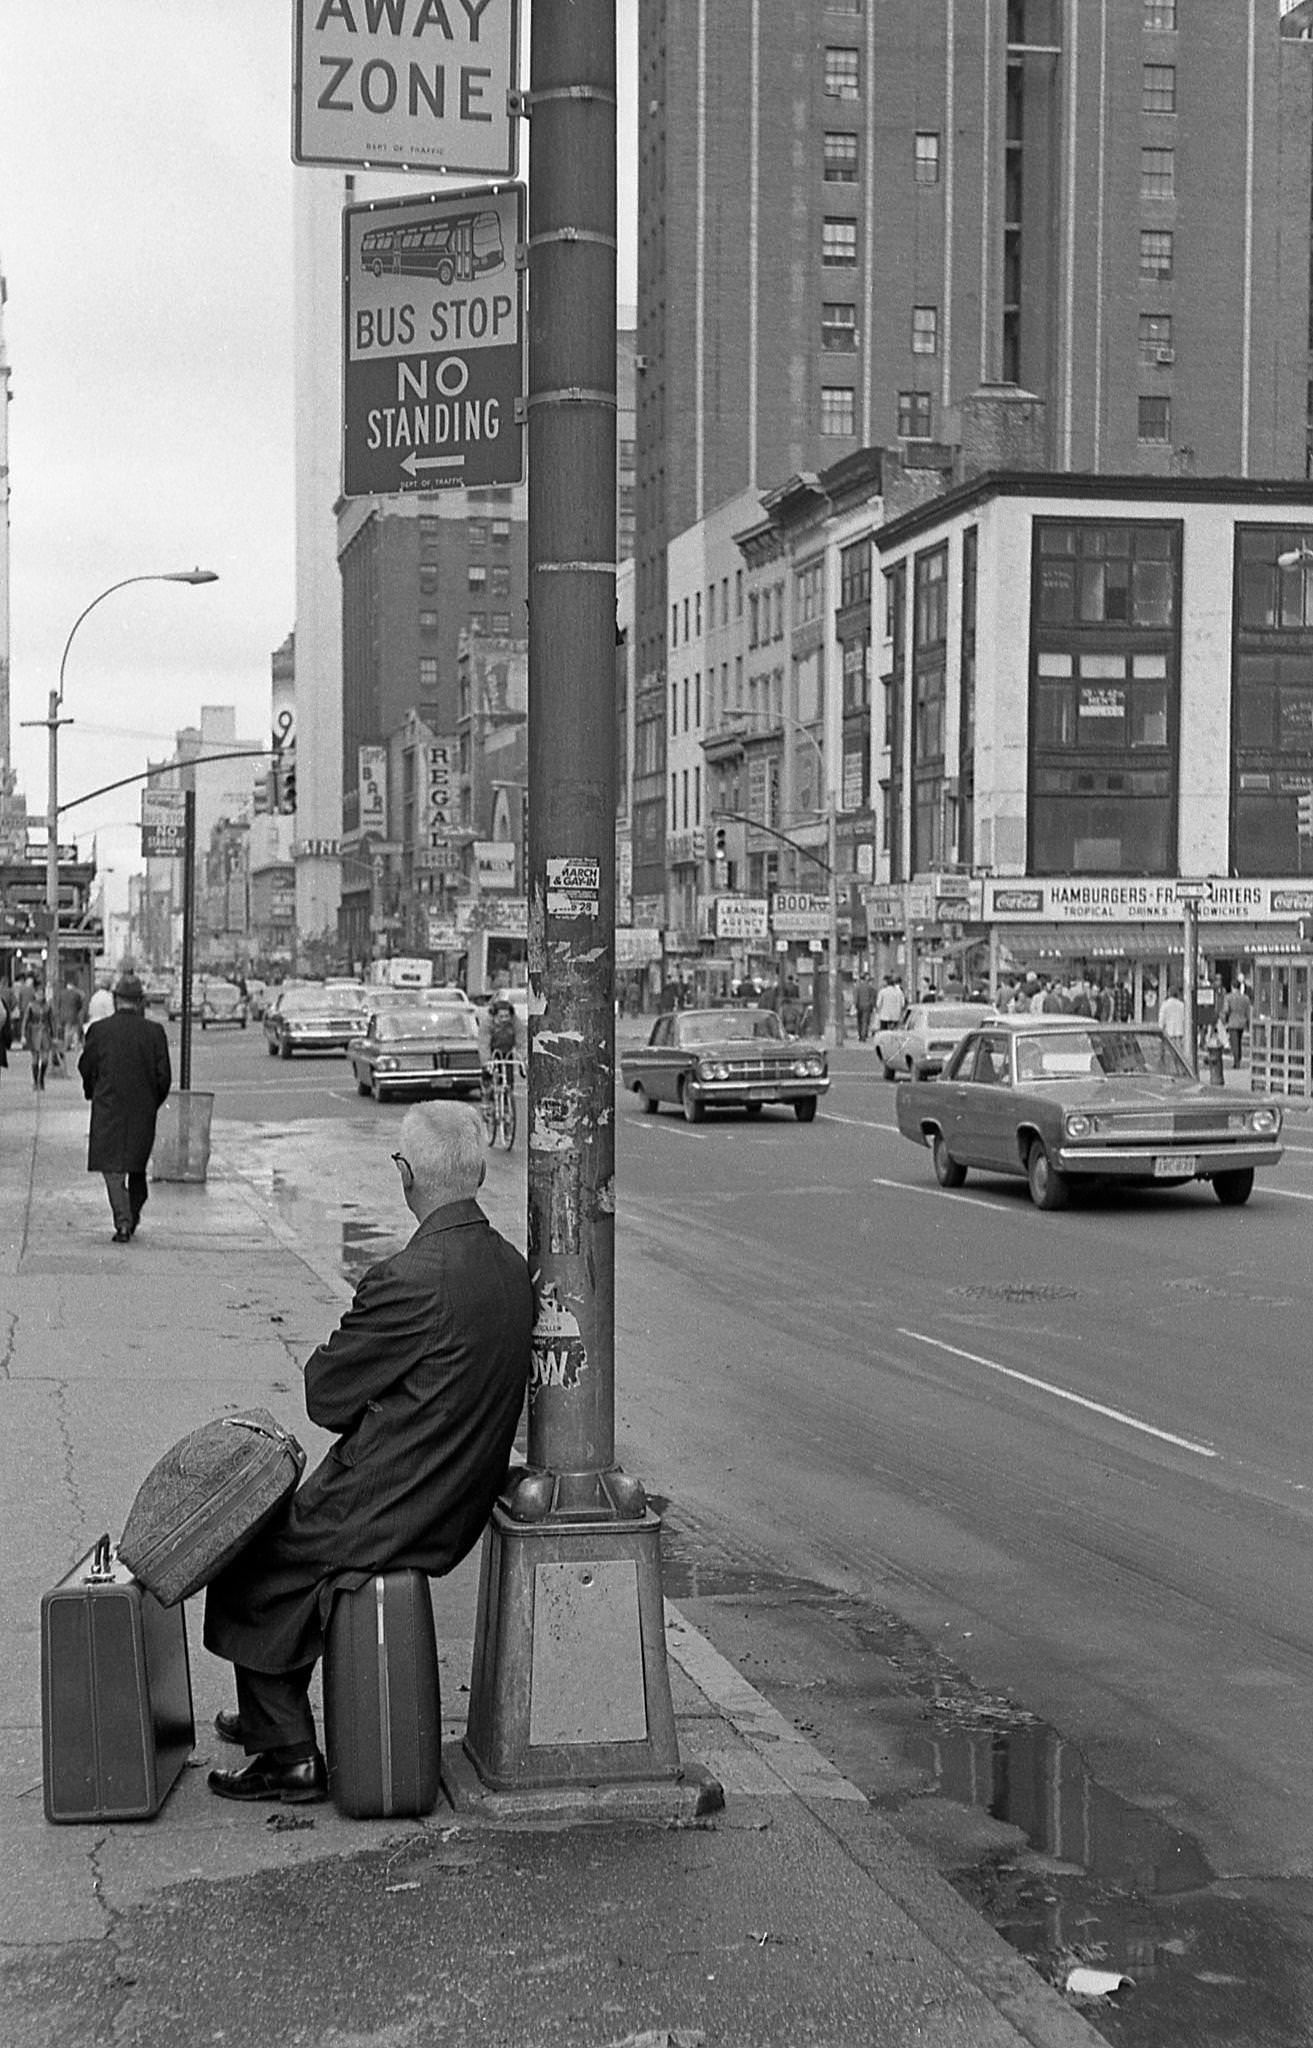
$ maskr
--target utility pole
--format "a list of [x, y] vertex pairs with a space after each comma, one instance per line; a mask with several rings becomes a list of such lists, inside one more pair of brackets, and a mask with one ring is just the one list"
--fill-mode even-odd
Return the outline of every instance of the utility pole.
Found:
[[678, 1755], [664, 1643], [659, 1524], [638, 1481], [616, 1467], [614, 1439], [614, 1120], [616, 0], [534, 0], [530, 76], [529, 514], [529, 957], [530, 997], [528, 1251], [538, 1301], [529, 1402], [528, 1466], [499, 1501], [485, 1542], [466, 1751], [485, 1786], [504, 1791], [627, 1783], [630, 1799], [666, 1812], [689, 1804]]

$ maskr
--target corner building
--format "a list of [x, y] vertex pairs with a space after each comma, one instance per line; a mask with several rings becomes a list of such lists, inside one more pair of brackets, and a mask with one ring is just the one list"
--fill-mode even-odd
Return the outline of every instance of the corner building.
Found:
[[666, 544], [737, 494], [831, 466], [860, 447], [957, 442], [961, 401], [979, 385], [1018, 384], [1045, 402], [1048, 466], [1087, 474], [1300, 477], [1306, 475], [1313, 44], [1282, 25], [1280, 0], [713, 0], [640, 0], [639, 306], [637, 348], [636, 733], [650, 776], [634, 790], [635, 890], [655, 894], [666, 781], [657, 735], [666, 695]]

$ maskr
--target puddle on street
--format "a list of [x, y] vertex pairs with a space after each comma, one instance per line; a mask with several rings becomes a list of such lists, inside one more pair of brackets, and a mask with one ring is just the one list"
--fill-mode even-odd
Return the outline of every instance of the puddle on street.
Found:
[[1132, 1977], [1134, 1985], [1086, 2010], [1105, 2037], [1131, 2048], [1298, 2048], [1313, 2041], [1313, 1886], [1217, 1878], [1197, 1842], [1155, 1814], [1120, 1797], [1093, 1779], [1079, 1751], [1048, 1726], [1032, 1723], [1017, 1727], [940, 1727], [910, 1732], [904, 1751], [938, 1793], [1018, 1827], [1026, 1836], [1030, 1851], [952, 1874], [953, 1883], [1041, 1973], [1060, 1986], [1072, 1964], [1088, 1963]]

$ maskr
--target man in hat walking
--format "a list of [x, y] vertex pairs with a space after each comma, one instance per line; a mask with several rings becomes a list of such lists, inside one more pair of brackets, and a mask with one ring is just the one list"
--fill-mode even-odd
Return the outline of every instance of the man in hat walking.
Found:
[[153, 1144], [158, 1111], [170, 1092], [172, 1077], [167, 1038], [162, 1026], [144, 1015], [144, 989], [136, 975], [126, 975], [114, 990], [114, 1013], [89, 1025], [79, 1066], [85, 1097], [92, 1103], [87, 1170], [103, 1172], [114, 1221], [114, 1243], [126, 1244], [134, 1236], [148, 1194], [146, 1170]]

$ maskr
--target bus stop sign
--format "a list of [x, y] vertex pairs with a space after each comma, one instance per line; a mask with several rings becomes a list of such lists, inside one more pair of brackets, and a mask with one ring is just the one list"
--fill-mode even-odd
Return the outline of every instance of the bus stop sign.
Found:
[[296, 0], [293, 61], [293, 162], [431, 172], [454, 171], [486, 177], [513, 177], [517, 168], [518, 120], [509, 99], [518, 82], [519, 0]]
[[524, 478], [524, 428], [516, 413], [523, 394], [523, 271], [517, 259], [524, 232], [524, 187], [507, 185], [350, 206], [344, 210], [344, 370], [343, 493], [344, 497], [516, 484]]

